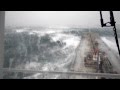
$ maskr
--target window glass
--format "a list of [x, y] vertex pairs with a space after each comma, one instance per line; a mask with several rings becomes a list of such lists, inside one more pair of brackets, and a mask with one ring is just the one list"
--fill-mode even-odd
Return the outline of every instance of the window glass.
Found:
[[[95, 73], [108, 73], [112, 74], [119, 73], [120, 70], [119, 57], [114, 37], [114, 34], [112, 28], [102, 28], [100, 24], [100, 18], [99, 11], [6, 11], [6, 18], [5, 23], [6, 21], [5, 30], [5, 53], [4, 68], [21, 70], [46, 71], [68, 72], [72, 72]], [[65, 74], [58, 74], [40, 73], [14, 72], [4, 72], [4, 78], [10, 78], [41, 79], [52, 79], [50, 78], [59, 79], [86, 78], [88, 79], [95, 78], [97, 77], [87, 76], [81, 76]], [[120, 30], [119, 26], [120, 22], [120, 12], [116, 10], [115, 14], [115, 18], [117, 23], [118, 36], [120, 39]], [[105, 22], [109, 22], [109, 12], [107, 12], [109, 11], [103, 12], [103, 17], [105, 21]]]

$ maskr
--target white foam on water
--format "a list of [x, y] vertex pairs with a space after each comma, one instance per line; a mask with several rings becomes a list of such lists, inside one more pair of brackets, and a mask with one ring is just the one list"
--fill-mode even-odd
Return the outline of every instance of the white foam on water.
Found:
[[41, 68], [42, 64], [41, 66], [41, 63], [35, 62], [29, 62], [31, 63], [26, 63], [25, 68], [26, 69], [36, 69]]
[[28, 30], [24, 29], [17, 29], [16, 32], [19, 33], [26, 32]]
[[[33, 69], [37, 70], [40, 69], [38, 70], [49, 71], [56, 71], [54, 70], [63, 71], [67, 71], [67, 68], [63, 68], [67, 65], [70, 64], [71, 60], [72, 62], [72, 58], [74, 54], [75, 49], [76, 49], [80, 42], [80, 38], [82, 38], [71, 34], [62, 33], [64, 32], [62, 30], [49, 29], [45, 30], [36, 30], [28, 31], [29, 34], [32, 35], [34, 34], [39, 36], [40, 37], [45, 35], [46, 34], [52, 35], [51, 36], [52, 40], [56, 42], [57, 41], [59, 41], [66, 44], [65, 45], [63, 48], [60, 49], [66, 52], [65, 49], [67, 48], [68, 50], [72, 50], [72, 53], [67, 52], [68, 55], [66, 59], [65, 57], [65, 60], [62, 60], [55, 63], [48, 63], [44, 64], [36, 62], [32, 62], [28, 63], [25, 65], [25, 69]], [[24, 78], [30, 79], [31, 78], [38, 79], [41, 74], [39, 73], [37, 73], [31, 76], [27, 77]], [[51, 78], [55, 79], [59, 77], [59, 75], [53, 75], [53, 78], [52, 76], [48, 77]], [[21, 29], [16, 31], [19, 33], [23, 33], [21, 32], [27, 31], [23, 29], [22, 31]]]
[[56, 35], [52, 37], [53, 41], [58, 41], [58, 40], [64, 43], [66, 43], [66, 46], [64, 48], [72, 46], [72, 47], [76, 48], [78, 45], [80, 41], [80, 37], [68, 34], [58, 33], [56, 34], [54, 34]]
[[74, 46], [72, 47], [76, 48], [77, 47], [80, 41], [81, 40], [77, 37], [72, 37], [68, 38], [62, 41], [66, 43], [66, 47]]

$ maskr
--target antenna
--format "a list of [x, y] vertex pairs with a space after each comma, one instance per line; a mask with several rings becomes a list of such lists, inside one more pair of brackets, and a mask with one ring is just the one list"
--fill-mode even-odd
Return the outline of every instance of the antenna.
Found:
[[[104, 27], [113, 27], [114, 34], [116, 42], [117, 47], [118, 49], [119, 55], [120, 57], [120, 50], [118, 38], [116, 26], [116, 23], [114, 17], [113, 11], [109, 11], [110, 13], [110, 22], [104, 23], [103, 16], [102, 15], [102, 11], [100, 11], [100, 16], [101, 20], [100, 18], [101, 24], [101, 26]], [[109, 25], [111, 26], [107, 26], [107, 23], [111, 24]]]

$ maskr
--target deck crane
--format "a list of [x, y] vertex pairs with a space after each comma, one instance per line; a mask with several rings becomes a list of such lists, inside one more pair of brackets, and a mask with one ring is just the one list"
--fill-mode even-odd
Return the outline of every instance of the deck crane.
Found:
[[[104, 27], [113, 27], [114, 34], [116, 42], [117, 47], [118, 49], [119, 55], [120, 57], [120, 50], [118, 38], [116, 26], [116, 23], [114, 17], [113, 11], [109, 11], [110, 13], [110, 22], [104, 23], [102, 12], [101, 10], [100, 12], [100, 16], [101, 20], [100, 18], [101, 24], [101, 26]], [[109, 24], [111, 25], [106, 25]]]

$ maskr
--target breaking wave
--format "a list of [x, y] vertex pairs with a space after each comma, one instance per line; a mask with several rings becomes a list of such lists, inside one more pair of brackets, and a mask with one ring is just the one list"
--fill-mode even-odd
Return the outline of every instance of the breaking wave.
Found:
[[[5, 60], [4, 67], [10, 68], [25, 69], [30, 69], [48, 71], [67, 71], [69, 70], [69, 66], [72, 61], [72, 60], [75, 55], [75, 50], [80, 42], [80, 36], [78, 36], [72, 33], [65, 33], [68, 32], [70, 32], [70, 29], [66, 30], [66, 32], [60, 28], [56, 29], [48, 28], [50, 29], [45, 29], [41, 30], [40, 28], [39, 30], [24, 28], [20, 28], [22, 29], [17, 29], [12, 32], [6, 32], [5, 35]], [[55, 79], [60, 77], [60, 75], [52, 75], [36, 73], [37, 74], [24, 74], [23, 78], [29, 79], [33, 78], [35, 79], [40, 78], [44, 79], [49, 78]], [[12, 74], [9, 74], [5, 75], [5, 78], [14, 78], [15, 75], [13, 73], [11, 77], [10, 75]], [[18, 78], [20, 78], [19, 75], [18, 73]]]

